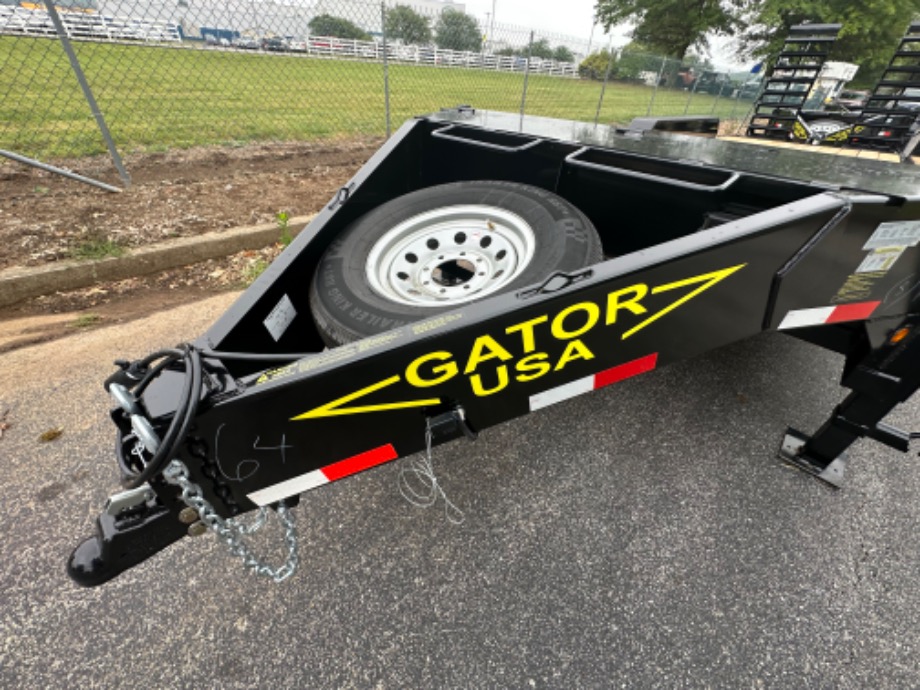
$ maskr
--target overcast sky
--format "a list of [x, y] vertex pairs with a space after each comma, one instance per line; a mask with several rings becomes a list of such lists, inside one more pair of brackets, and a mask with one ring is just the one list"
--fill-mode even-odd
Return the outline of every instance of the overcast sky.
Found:
[[[551, 33], [568, 35], [587, 41], [591, 34], [595, 1], [591, 0], [564, 0], [564, 2], [544, 0], [495, 0], [496, 23], [543, 30]], [[727, 41], [715, 41], [712, 59], [717, 65], [733, 69], [744, 69], [750, 65], [735, 63], [734, 53]], [[614, 46], [622, 46], [629, 42], [628, 27], [613, 28], [610, 36], [605, 37], [601, 26], [594, 29], [592, 46], [604, 46], [612, 35]], [[467, 13], [485, 23], [487, 13], [492, 13], [493, 0], [457, 0], [465, 3]]]
[[[587, 40], [591, 31], [593, 16], [594, 0], [567, 0], [563, 3], [544, 0], [495, 0], [496, 16], [496, 23], [511, 24], [523, 27], [542, 29], [549, 32], [567, 34]], [[483, 21], [487, 13], [491, 13], [493, 4], [492, 0], [459, 0], [466, 4], [466, 12]], [[594, 32], [597, 39], [602, 32], [601, 28]]]

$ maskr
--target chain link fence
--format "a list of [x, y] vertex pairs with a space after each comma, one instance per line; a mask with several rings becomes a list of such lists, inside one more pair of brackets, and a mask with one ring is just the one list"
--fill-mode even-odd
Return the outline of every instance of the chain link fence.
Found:
[[386, 135], [408, 117], [463, 103], [479, 108], [620, 124], [641, 115], [744, 114], [751, 104], [724, 73], [693, 69], [671, 59], [614, 50], [579, 38], [484, 21], [465, 13], [462, 4], [429, 0], [413, 5], [367, 0], [62, 0], [58, 3], [0, 0], [0, 153], [38, 160], [73, 158], [109, 151], [118, 166], [118, 152], [156, 151], [168, 148], [268, 140], [304, 140]]

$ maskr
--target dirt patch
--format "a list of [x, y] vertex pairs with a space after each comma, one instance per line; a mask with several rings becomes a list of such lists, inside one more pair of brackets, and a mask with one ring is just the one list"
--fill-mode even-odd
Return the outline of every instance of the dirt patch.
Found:
[[[379, 147], [380, 140], [358, 139], [331, 144], [285, 143], [199, 149], [131, 156], [125, 161], [134, 184], [118, 195], [19, 164], [0, 163], [0, 268], [41, 265], [88, 251], [103, 251], [152, 244], [165, 239], [261, 223], [276, 222], [278, 211], [294, 216], [317, 212]], [[59, 338], [84, 329], [113, 325], [222, 292], [245, 288], [283, 248], [281, 244], [148, 276], [43, 296], [0, 310], [0, 353], [36, 343]], [[106, 157], [54, 163], [115, 184], [111, 163]]]
[[[0, 268], [38, 265], [90, 251], [110, 251], [112, 247], [143, 246], [170, 238], [274, 221], [279, 210], [294, 216], [315, 212], [342, 186], [379, 146], [381, 140], [359, 139], [330, 144], [290, 143], [256, 144], [234, 148], [220, 147], [128, 156], [125, 163], [134, 183], [125, 192], [115, 194], [24, 165], [8, 162], [0, 163]], [[115, 182], [112, 163], [104, 157], [78, 161], [55, 161], [56, 166], [70, 167], [87, 176]]]

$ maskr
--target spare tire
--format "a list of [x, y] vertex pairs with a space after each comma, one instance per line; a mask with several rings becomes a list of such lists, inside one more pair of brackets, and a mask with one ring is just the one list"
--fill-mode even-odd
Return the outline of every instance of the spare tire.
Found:
[[374, 335], [495, 294], [512, 291], [541, 281], [554, 271], [575, 271], [603, 259], [600, 237], [585, 215], [559, 196], [537, 187], [502, 181], [470, 181], [420, 189], [387, 202], [350, 224], [333, 242], [319, 262], [310, 287], [311, 312], [323, 338], [332, 347]]

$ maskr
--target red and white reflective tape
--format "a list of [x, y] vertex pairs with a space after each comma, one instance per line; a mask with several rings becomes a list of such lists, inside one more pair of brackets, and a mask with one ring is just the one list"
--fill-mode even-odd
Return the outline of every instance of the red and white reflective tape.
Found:
[[832, 306], [789, 311], [778, 327], [779, 330], [844, 322], [864, 320], [870, 317], [881, 302], [873, 301]]
[[[294, 495], [307, 491], [397, 458], [398, 454], [392, 444], [386, 444], [323, 467], [248, 494], [250, 500], [260, 506], [265, 506]], [[584, 378], [548, 390], [530, 397], [530, 407], [532, 411], [623, 380], [652, 370], [656, 368], [658, 353], [653, 353]]]
[[658, 353], [653, 353], [595, 374], [533, 395], [529, 397], [530, 410], [534, 411], [623, 380], [656, 369]]
[[248, 498], [259, 506], [264, 506], [365, 470], [388, 461], [396, 459], [398, 455], [392, 444], [386, 444], [323, 467], [248, 494]]

